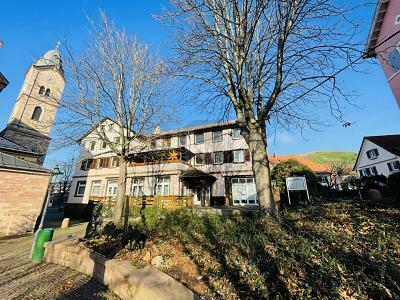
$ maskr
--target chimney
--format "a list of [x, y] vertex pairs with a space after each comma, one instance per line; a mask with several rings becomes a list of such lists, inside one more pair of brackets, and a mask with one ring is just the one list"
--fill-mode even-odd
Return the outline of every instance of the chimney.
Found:
[[154, 126], [154, 129], [153, 134], [160, 134], [161, 130], [161, 129], [159, 125], [155, 125], [157, 126]]

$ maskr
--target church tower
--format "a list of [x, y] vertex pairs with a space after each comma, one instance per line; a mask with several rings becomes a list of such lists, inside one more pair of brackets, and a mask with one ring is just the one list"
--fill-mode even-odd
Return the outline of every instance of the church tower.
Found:
[[65, 85], [65, 81], [60, 54], [57, 46], [55, 49], [49, 51], [32, 63], [25, 75], [25, 79], [11, 114], [6, 128], [0, 134], [0, 136], [5, 138], [25, 148], [37, 156], [37, 163], [42, 165], [50, 142], [50, 132], [53, 124], [60, 99]]

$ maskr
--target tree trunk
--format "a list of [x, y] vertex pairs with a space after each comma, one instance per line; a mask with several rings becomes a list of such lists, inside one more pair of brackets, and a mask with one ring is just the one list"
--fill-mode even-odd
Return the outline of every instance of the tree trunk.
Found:
[[257, 196], [259, 203], [261, 211], [265, 213], [274, 215], [276, 212], [276, 206], [273, 195], [270, 173], [269, 161], [267, 151], [267, 147], [266, 138], [263, 137], [263, 133], [261, 129], [257, 127], [251, 127], [249, 130], [249, 139], [248, 144], [250, 148], [252, 159], [252, 169], [253, 169], [256, 186]]
[[127, 169], [127, 161], [125, 161], [123, 157], [119, 158], [119, 174], [117, 190], [117, 195], [116, 204], [114, 212], [114, 221], [115, 223], [119, 223], [122, 221], [123, 211], [124, 204], [126, 191]]

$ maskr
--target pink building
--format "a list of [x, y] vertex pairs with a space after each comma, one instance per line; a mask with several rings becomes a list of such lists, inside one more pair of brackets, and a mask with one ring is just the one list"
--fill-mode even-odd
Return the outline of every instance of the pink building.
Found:
[[388, 83], [400, 108], [400, 26], [400, 0], [379, 0], [376, 9], [372, 25], [370, 31], [366, 48], [365, 58], [377, 57], [387, 78]]

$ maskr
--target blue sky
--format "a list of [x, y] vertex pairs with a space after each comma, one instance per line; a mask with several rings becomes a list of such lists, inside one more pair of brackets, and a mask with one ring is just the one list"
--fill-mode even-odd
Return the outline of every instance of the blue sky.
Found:
[[[49, 49], [54, 48], [57, 41], [67, 39], [73, 48], [78, 49], [87, 36], [88, 23], [85, 17], [85, 12], [96, 17], [99, 8], [103, 9], [110, 19], [114, 20], [118, 26], [124, 26], [128, 32], [136, 33], [140, 40], [147, 43], [162, 56], [168, 51], [166, 45], [168, 38], [166, 33], [161, 24], [152, 18], [152, 14], [160, 12], [161, 6], [164, 1], [112, 1], [90, 0], [58, 1], [43, 0], [39, 1], [5, 1], [0, 11], [0, 39], [5, 43], [0, 50], [0, 71], [7, 77], [10, 82], [9, 86], [0, 94], [0, 128], [4, 128], [23, 80], [25, 72], [32, 61]], [[357, 100], [357, 104], [362, 109], [349, 107], [345, 118], [354, 124], [346, 129], [338, 122], [329, 127], [321, 128], [318, 132], [307, 130], [301, 134], [299, 131], [287, 132], [278, 132], [275, 138], [270, 140], [269, 152], [283, 155], [304, 152], [326, 150], [340, 150], [357, 151], [363, 136], [400, 133], [400, 111], [391, 93], [383, 73], [378, 65], [365, 62], [363, 68], [367, 74], [348, 71], [342, 74], [340, 78], [345, 84], [346, 90], [355, 91], [360, 95]], [[176, 126], [181, 127], [211, 117], [200, 113], [194, 108], [187, 107], [181, 114], [182, 122]], [[362, 35], [366, 39], [372, 17], [374, 5], [367, 5], [360, 11], [358, 16], [364, 20], [362, 24]], [[54, 153], [49, 156], [47, 163], [65, 156], [65, 153]]]

